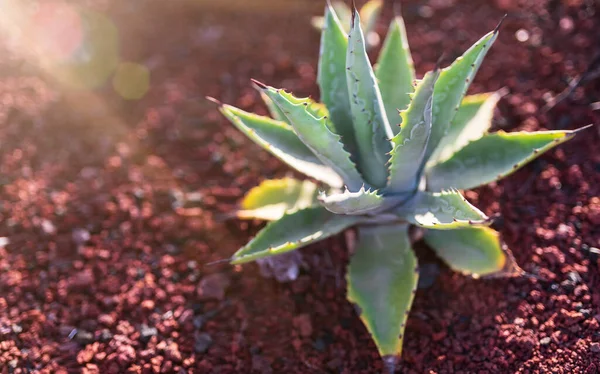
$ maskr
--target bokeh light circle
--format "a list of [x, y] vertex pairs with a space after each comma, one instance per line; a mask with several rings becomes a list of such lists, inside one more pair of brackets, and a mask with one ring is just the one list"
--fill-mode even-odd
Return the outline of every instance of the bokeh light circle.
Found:
[[112, 81], [114, 90], [125, 99], [130, 100], [136, 100], [141, 98], [148, 92], [150, 85], [150, 71], [146, 66], [131, 62], [123, 62], [118, 65]]
[[29, 27], [35, 47], [35, 51], [41, 65], [59, 81], [68, 87], [79, 89], [93, 89], [105, 84], [117, 66], [119, 59], [119, 39], [118, 30], [114, 23], [104, 14], [87, 9], [83, 9], [61, 2], [47, 2], [39, 5], [32, 17]]

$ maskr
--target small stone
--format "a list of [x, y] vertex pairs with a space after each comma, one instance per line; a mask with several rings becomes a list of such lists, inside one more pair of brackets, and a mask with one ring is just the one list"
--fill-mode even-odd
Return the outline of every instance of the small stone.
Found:
[[582, 279], [579, 273], [575, 271], [572, 271], [567, 274], [567, 277], [572, 283], [577, 284], [581, 283], [582, 281]]
[[225, 296], [225, 293], [230, 284], [230, 279], [226, 274], [220, 273], [212, 274], [203, 277], [200, 283], [198, 291], [199, 296], [204, 298], [211, 299], [223, 300]]
[[103, 329], [100, 333], [98, 339], [101, 342], [106, 342], [110, 341], [113, 337], [113, 334], [107, 329]]
[[135, 361], [136, 356], [136, 352], [134, 348], [132, 346], [128, 345], [122, 345], [117, 348], [117, 360], [121, 366], [127, 366], [134, 361]]
[[298, 331], [301, 337], [308, 337], [312, 335], [313, 331], [310, 315], [306, 314], [302, 314], [293, 318], [293, 323], [294, 326]]
[[140, 340], [144, 342], [145, 342], [149, 341], [151, 337], [155, 336], [159, 333], [158, 332], [157, 328], [153, 327], [150, 327], [144, 324], [142, 324], [140, 328]]
[[82, 350], [77, 354], [77, 361], [81, 366], [81, 364], [85, 364], [93, 360], [94, 354], [95, 354], [93, 350], [87, 348]]
[[585, 309], [581, 308], [583, 309], [579, 309], [579, 311], [584, 317], [585, 318], [589, 318], [591, 315], [592, 309]]
[[109, 314], [103, 314], [99, 316], [98, 321], [102, 324], [106, 326], [112, 326], [115, 322], [115, 321], [114, 317]]
[[165, 357], [170, 360], [177, 363], [181, 362], [182, 358], [182, 356], [179, 350], [179, 347], [177, 343], [172, 342], [166, 347], [165, 352]]
[[256, 262], [259, 266], [260, 271], [262, 276], [266, 278], [275, 278], [278, 282], [283, 283], [293, 281], [299, 277], [300, 269], [304, 263], [301, 252], [297, 251], [293, 251], [281, 255], [259, 259]]
[[313, 344], [313, 348], [320, 352], [322, 352], [326, 349], [326, 345], [327, 346], [325, 342], [322, 338], [317, 338], [314, 342]]
[[145, 300], [141, 302], [141, 307], [143, 310], [148, 312], [153, 310], [155, 307], [155, 302], [152, 300]]
[[78, 330], [75, 336], [75, 341], [79, 343], [81, 345], [86, 345], [92, 343], [94, 340], [94, 336], [92, 333], [85, 330]]
[[52, 235], [56, 233], [56, 228], [54, 224], [50, 221], [46, 219], [43, 219], [41, 222], [41, 227], [43, 232], [48, 235]]
[[86, 288], [90, 286], [94, 283], [95, 279], [94, 275], [91, 270], [87, 269], [82, 271], [81, 271], [74, 275], [71, 281], [70, 286], [76, 288]]
[[339, 358], [334, 358], [326, 363], [326, 365], [329, 369], [333, 371], [338, 372], [343, 363], [341, 359]]
[[196, 329], [200, 329], [203, 325], [205, 321], [205, 318], [202, 316], [195, 316], [193, 320], [193, 324]]
[[204, 353], [209, 349], [213, 342], [212, 337], [207, 333], [200, 333], [195, 336], [194, 351], [197, 353]]
[[256, 372], [267, 374], [269, 374], [273, 373], [273, 370], [269, 361], [264, 357], [260, 355], [253, 355], [252, 358], [252, 370]]
[[81, 228], [77, 228], [72, 231], [72, 239], [75, 244], [80, 245], [81, 245], [89, 241], [91, 237], [89, 231], [86, 230]]
[[551, 343], [551, 338], [549, 337], [545, 337], [540, 340], [540, 345], [547, 345]]
[[82, 374], [99, 374], [100, 372], [98, 366], [95, 364], [88, 363], [85, 368], [82, 369]]
[[595, 343], [591, 343], [590, 348], [591, 352], [596, 353], [600, 353], [600, 343], [594, 342]]

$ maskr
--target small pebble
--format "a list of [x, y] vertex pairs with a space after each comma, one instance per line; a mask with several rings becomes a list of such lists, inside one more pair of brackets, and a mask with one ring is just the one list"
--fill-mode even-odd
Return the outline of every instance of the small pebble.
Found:
[[209, 349], [213, 342], [212, 337], [207, 333], [200, 333], [195, 336], [194, 351], [197, 353], [204, 353]]
[[144, 324], [142, 324], [140, 328], [140, 340], [147, 342], [151, 337], [155, 336], [159, 333], [158, 332], [157, 328], [153, 327], [150, 327]]

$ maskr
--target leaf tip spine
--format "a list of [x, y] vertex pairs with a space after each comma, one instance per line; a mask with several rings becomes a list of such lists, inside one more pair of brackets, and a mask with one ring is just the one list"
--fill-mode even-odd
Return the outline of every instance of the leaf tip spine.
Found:
[[205, 99], [219, 106], [220, 108], [224, 104], [215, 98], [210, 96], [206, 96]]
[[267, 89], [268, 87], [268, 86], [261, 82], [255, 79], [251, 78], [251, 82], [253, 83], [261, 89]]
[[441, 63], [442, 63], [445, 57], [446, 53], [444, 52], [442, 52], [440, 56], [436, 62], [435, 66], [433, 71], [435, 72], [439, 71], [441, 67]]
[[402, 9], [401, 2], [397, 1], [393, 3], [393, 13], [395, 18], [402, 18]]
[[497, 34], [503, 23], [506, 18], [507, 18], [508, 14], [505, 14], [499, 22], [493, 31], [493, 32]]
[[571, 134], [575, 135], [576, 134], [594, 126], [594, 124], [588, 124], [588, 125], [581, 127], [577, 129], [571, 131]]
[[356, 6], [355, 0], [352, 0], [352, 13], [351, 24], [351, 28], [354, 28], [355, 24], [356, 17], [358, 12]]

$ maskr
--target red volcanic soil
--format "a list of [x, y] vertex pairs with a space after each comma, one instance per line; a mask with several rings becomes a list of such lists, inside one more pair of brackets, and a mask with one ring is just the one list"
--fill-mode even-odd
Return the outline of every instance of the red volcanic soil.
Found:
[[[91, 92], [71, 91], [56, 81], [52, 70], [28, 55], [27, 42], [14, 42], [14, 29], [1, 31], [0, 47], [0, 237], [0, 324], [0, 373], [375, 373], [383, 370], [375, 346], [345, 296], [346, 248], [342, 236], [302, 249], [308, 267], [295, 282], [283, 284], [261, 277], [257, 266], [205, 265], [230, 255], [255, 234], [261, 222], [224, 221], [244, 192], [264, 179], [292, 173], [285, 166], [253, 144], [221, 118], [205, 94], [249, 110], [266, 113], [249, 81], [251, 77], [302, 95], [319, 95], [315, 82], [319, 35], [309, 26], [310, 16], [323, 12], [321, 0], [186, 1], [96, 0], [76, 3], [105, 13], [119, 32], [121, 59], [145, 64], [151, 72], [150, 91], [140, 101], [125, 101], [107, 84]], [[531, 276], [513, 279], [474, 280], [452, 272], [423, 247], [419, 251], [420, 262], [432, 270], [431, 284], [419, 290], [408, 322], [400, 373], [598, 373], [600, 369], [600, 137], [597, 125], [502, 181], [467, 193], [468, 199], [490, 215], [500, 215], [495, 224], [520, 264]], [[600, 121], [600, 83], [591, 73], [571, 95], [548, 111], [541, 109], [600, 56], [600, 8], [594, 0], [504, 0], [486, 1], [432, 0], [402, 2], [412, 50], [419, 75], [432, 68], [443, 50], [448, 63], [509, 13], [498, 39], [471, 88], [471, 93], [508, 88], [510, 93], [499, 104], [493, 128], [505, 130], [571, 129]], [[386, 11], [379, 25], [383, 33], [392, 13]]]

